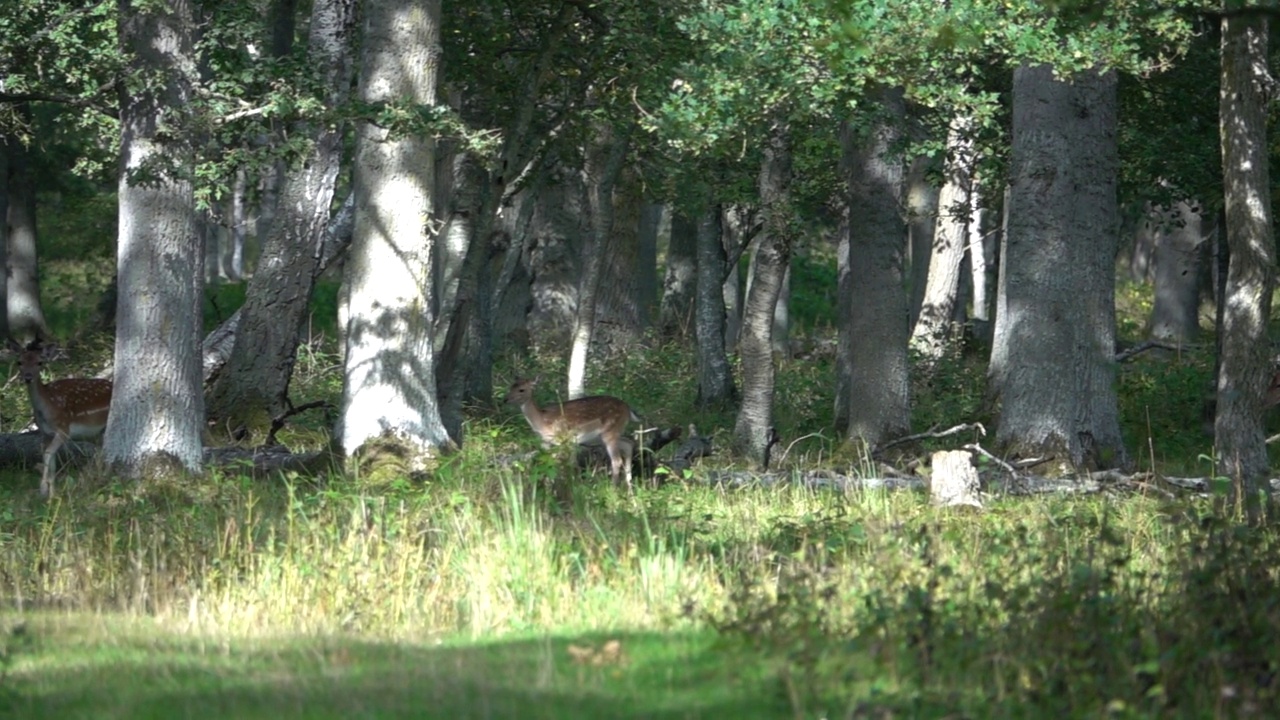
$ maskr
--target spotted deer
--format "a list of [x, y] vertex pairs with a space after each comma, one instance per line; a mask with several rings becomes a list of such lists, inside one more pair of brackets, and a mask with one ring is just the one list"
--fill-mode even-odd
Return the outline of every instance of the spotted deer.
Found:
[[45, 384], [39, 376], [45, 355], [37, 343], [19, 351], [20, 376], [26, 385], [37, 426], [44, 439], [43, 466], [40, 488], [41, 496], [47, 498], [51, 495], [56, 467], [56, 452], [70, 439], [95, 439], [105, 430], [113, 388], [111, 380], [84, 378], [67, 378]]
[[510, 386], [505, 402], [519, 407], [534, 432], [539, 435], [545, 445], [573, 442], [586, 445], [596, 441], [603, 444], [611, 463], [612, 480], [616, 483], [621, 475], [625, 475], [626, 486], [630, 489], [632, 476], [631, 463], [636, 443], [623, 435], [629, 422], [642, 422], [626, 402], [613, 396], [591, 396], [566, 401], [545, 407], [539, 407], [532, 396], [539, 380], [518, 380]]

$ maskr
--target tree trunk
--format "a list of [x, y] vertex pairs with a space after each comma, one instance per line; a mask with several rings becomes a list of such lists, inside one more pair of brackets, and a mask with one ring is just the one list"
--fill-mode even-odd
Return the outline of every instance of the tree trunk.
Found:
[[[239, 247], [242, 256], [246, 242], [248, 225], [246, 197], [247, 191], [247, 171], [243, 168], [237, 168], [231, 192], [230, 209], [230, 221], [227, 235], [233, 247]], [[217, 251], [217, 244], [215, 243], [215, 254]], [[259, 266], [263, 264], [260, 257]]]
[[637, 273], [637, 300], [639, 304], [643, 329], [647, 329], [652, 323], [658, 300], [656, 267], [657, 259], [657, 241], [666, 207], [660, 204], [646, 203], [641, 210], [638, 238]]
[[[13, 337], [24, 344], [36, 338], [46, 339], [50, 333], [42, 311], [37, 264], [37, 218], [36, 199], [29, 170], [29, 153], [15, 137], [9, 155], [7, 226], [8, 230], [8, 255], [6, 295], [8, 328]], [[29, 120], [30, 112], [24, 102], [18, 111]]]
[[460, 446], [463, 442], [463, 405], [468, 396], [469, 383], [487, 398], [492, 396], [491, 361], [491, 324], [487, 304], [489, 293], [486, 280], [493, 249], [493, 222], [501, 199], [477, 157], [468, 153], [457, 156], [451, 164], [450, 181], [454, 187], [443, 234], [444, 246], [438, 249], [437, 260], [446, 267], [439, 275], [441, 284], [437, 303], [443, 315], [436, 328], [435, 346], [437, 350], [436, 381], [442, 420], [454, 443]]
[[[771, 333], [771, 350], [780, 357], [789, 357], [789, 305], [791, 272], [789, 262], [784, 272], [773, 314]], [[760, 237], [750, 244], [750, 265], [754, 266], [762, 241]], [[751, 290], [751, 285], [755, 276], [754, 273], [748, 276], [744, 293], [749, 297]]]
[[687, 213], [677, 210], [672, 213], [666, 261], [666, 269], [660, 311], [660, 328], [663, 336], [669, 338], [685, 338], [691, 326], [696, 290], [697, 240], [697, 224]]
[[[434, 316], [431, 309], [433, 237], [425, 223], [433, 214], [432, 202], [434, 140], [429, 136], [398, 133], [366, 121], [357, 124], [354, 181], [356, 192], [356, 222], [351, 251], [345, 266], [348, 315], [341, 415], [335, 437], [347, 455], [366, 454], [371, 460], [388, 459], [387, 471], [399, 474], [420, 468], [422, 458], [451, 444], [438, 410], [435, 379], [433, 337]], [[402, 1], [371, 4], [364, 8], [361, 68], [358, 95], [360, 102], [375, 106], [393, 102], [410, 102], [425, 110], [435, 105], [440, 53], [440, 0]], [[373, 454], [373, 443], [400, 446], [398, 451]]]
[[697, 339], [698, 369], [698, 388], [697, 405], [701, 408], [715, 408], [726, 407], [735, 401], [737, 396], [725, 348], [725, 310], [721, 279], [724, 275], [727, 261], [722, 240], [721, 205], [711, 204], [700, 215], [697, 232], [696, 319], [695, 327]]
[[577, 308], [574, 320], [571, 349], [568, 367], [568, 392], [571, 399], [582, 397], [585, 393], [587, 362], [592, 340], [601, 281], [610, 248], [613, 222], [613, 193], [626, 156], [628, 143], [626, 136], [620, 136], [616, 128], [601, 124], [596, 127], [596, 135], [589, 143], [585, 153], [584, 170], [590, 221], [590, 234], [584, 246], [583, 268], [578, 287]]
[[615, 188], [613, 207], [614, 215], [609, 236], [609, 246], [603, 269], [604, 274], [600, 288], [597, 336], [597, 344], [603, 344], [614, 355], [625, 353], [639, 344], [643, 330], [642, 313], [639, 299], [640, 275], [644, 273], [639, 264], [639, 238], [642, 192], [641, 180], [633, 169], [624, 167], [621, 171]]
[[126, 0], [120, 3], [119, 35], [131, 72], [156, 77], [155, 84], [133, 93], [123, 85], [120, 98], [121, 176], [119, 184], [118, 301], [116, 324], [114, 391], [103, 443], [103, 459], [123, 476], [138, 478], [158, 472], [198, 471], [202, 461], [203, 400], [200, 357], [203, 257], [189, 172], [163, 173], [146, 183], [135, 183], [133, 175], [158, 160], [192, 158], [192, 149], [180, 145], [182, 112], [190, 100], [192, 78], [186, 74], [194, 65], [192, 42], [195, 24], [191, 5], [183, 0], [141, 8]]
[[203, 264], [205, 271], [205, 284], [209, 287], [215, 287], [223, 282], [228, 278], [222, 274], [222, 266], [220, 250], [223, 244], [221, 229], [207, 209], [199, 212], [197, 221], [200, 240], [204, 255]]
[[973, 197], [971, 190], [976, 158], [970, 131], [972, 119], [966, 115], [953, 119], [948, 137], [944, 184], [939, 193], [931, 260], [920, 307], [911, 336], [911, 343], [930, 367], [942, 359], [958, 338], [954, 328], [961, 284], [961, 272], [968, 239]]
[[10, 159], [19, 140], [16, 136], [0, 132], [0, 338], [14, 339], [8, 325], [7, 292], [8, 243], [10, 235], [8, 227], [9, 189], [10, 183], [9, 179]]
[[739, 264], [750, 221], [750, 214], [739, 206], [724, 207], [721, 215], [722, 241], [728, 261], [723, 286], [723, 292], [726, 315], [725, 346], [728, 354], [736, 352], [741, 334], [744, 308], [744, 291]]
[[1182, 200], [1171, 211], [1155, 210], [1161, 217], [1154, 253], [1154, 301], [1148, 327], [1150, 336], [1154, 339], [1177, 343], [1193, 342], [1199, 334], [1199, 286], [1201, 262], [1205, 246], [1199, 207]]
[[894, 147], [898, 141], [904, 112], [901, 90], [885, 90], [879, 117], [867, 119], [868, 125], [862, 133], [847, 125], [842, 133], [844, 170], [849, 184], [848, 258], [849, 314], [847, 326], [840, 328], [849, 337], [845, 344], [850, 354], [846, 365], [850, 371], [847, 438], [873, 448], [887, 439], [905, 433], [910, 426], [908, 345], [909, 339], [909, 301], [903, 289], [903, 251], [906, 229], [899, 211], [903, 189], [903, 167]]
[[1001, 404], [996, 440], [1013, 456], [1056, 457], [1058, 473], [1126, 466], [1128, 459], [1120, 433], [1114, 366], [1115, 313], [1114, 290], [1118, 230], [1116, 72], [1085, 71], [1063, 82], [1054, 78], [1051, 66], [1020, 66], [1014, 73], [1013, 99], [1012, 180], [1007, 209], [1007, 229], [993, 351], [990, 366], [991, 385]]
[[[226, 428], [237, 438], [247, 433], [251, 442], [259, 442], [271, 428], [271, 421], [288, 409], [288, 390], [300, 335], [304, 329], [321, 259], [341, 159], [343, 129], [339, 124], [320, 128], [296, 127], [293, 135], [315, 137], [310, 150], [283, 174], [276, 221], [264, 243], [257, 269], [248, 284], [241, 323], [228, 364], [209, 394], [208, 411], [218, 428]], [[351, 45], [355, 24], [355, 0], [316, 0], [312, 7], [308, 53], [310, 66], [321, 69], [327, 104], [337, 107], [347, 102], [352, 69]]]
[[915, 328], [925, 301], [925, 297], [933, 262], [938, 259], [935, 255], [937, 244], [934, 239], [940, 198], [939, 190], [928, 182], [927, 173], [933, 163], [933, 158], [921, 155], [912, 161], [906, 177], [907, 235], [910, 252], [910, 304], [909, 327]]
[[967, 244], [972, 293], [972, 311], [970, 316], [975, 325], [974, 334], [985, 337], [982, 327], [989, 327], [994, 309], [992, 299], [995, 294], [998, 272], [996, 259], [1002, 228], [990, 227], [988, 219], [995, 215], [980, 205], [981, 199], [973, 192], [974, 203], [969, 224], [969, 232]]
[[1264, 396], [1271, 377], [1270, 347], [1267, 330], [1271, 312], [1275, 257], [1272, 224], [1267, 128], [1267, 111], [1272, 82], [1268, 69], [1268, 20], [1262, 13], [1222, 16], [1220, 114], [1229, 267], [1227, 272], [1217, 390], [1215, 431], [1218, 471], [1236, 480], [1247, 498], [1254, 499], [1269, 470], [1262, 413]]
[[839, 433], [846, 434], [849, 425], [851, 396], [853, 339], [850, 332], [853, 304], [849, 246], [850, 238], [850, 224], [849, 209], [847, 203], [840, 216], [835, 236], [837, 275], [837, 304], [836, 309], [837, 337], [833, 410], [834, 426]]
[[785, 126], [779, 126], [772, 130], [765, 147], [759, 182], [759, 189], [764, 225], [759, 241], [760, 245], [751, 269], [752, 279], [746, 300], [740, 348], [743, 382], [742, 399], [733, 434], [733, 450], [764, 467], [772, 437], [772, 404], [775, 376], [772, 353], [772, 334], [774, 311], [790, 259], [794, 221], [789, 194], [792, 158], [789, 138]]

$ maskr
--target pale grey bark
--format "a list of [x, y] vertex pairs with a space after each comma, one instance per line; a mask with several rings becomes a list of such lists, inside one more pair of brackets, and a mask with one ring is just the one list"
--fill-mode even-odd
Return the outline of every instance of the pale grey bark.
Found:
[[666, 255], [666, 266], [660, 310], [660, 328], [663, 335], [670, 338], [684, 338], [692, 328], [696, 282], [697, 225], [694, 219], [684, 212], [675, 210], [671, 217], [669, 238]]
[[1193, 342], [1199, 334], [1198, 312], [1200, 271], [1205, 245], [1199, 206], [1182, 200], [1169, 210], [1154, 208], [1146, 224], [1154, 226], [1155, 241], [1153, 274], [1154, 300], [1148, 327], [1149, 335], [1154, 339], [1177, 343]]
[[998, 230], [988, 227], [988, 219], [992, 214], [979, 204], [975, 193], [968, 226], [967, 255], [969, 260], [970, 286], [972, 291], [970, 316], [975, 323], [990, 323], [992, 316], [996, 271], [996, 252], [999, 235]]
[[697, 232], [696, 320], [695, 325], [697, 341], [698, 381], [697, 405], [704, 408], [725, 406], [736, 400], [737, 393], [725, 348], [725, 332], [726, 322], [722, 278], [725, 273], [727, 261], [722, 239], [721, 205], [710, 204], [700, 213]]
[[[7, 226], [7, 278], [6, 282], [7, 326], [13, 337], [24, 344], [38, 338], [47, 338], [50, 333], [42, 311], [38, 276], [37, 241], [37, 209], [32, 177], [29, 171], [29, 152], [15, 136], [11, 141], [8, 156], [8, 200], [6, 216], [2, 218]], [[29, 109], [24, 102], [19, 109], [29, 122]]]
[[1054, 457], [1058, 473], [1125, 466], [1129, 460], [1120, 433], [1114, 366], [1115, 315], [1114, 284], [1118, 234], [1116, 72], [1085, 71], [1065, 81], [1055, 79], [1050, 66], [1021, 66], [1014, 72], [1011, 180], [1007, 209], [1007, 228], [993, 350], [990, 365], [990, 385], [1000, 404], [997, 440], [1012, 456]]
[[220, 227], [212, 219], [207, 211], [201, 211], [200, 216], [197, 220], [204, 254], [205, 281], [208, 286], [215, 286], [227, 279], [221, 272], [222, 267], [220, 249], [222, 245]]
[[182, 113], [190, 101], [194, 64], [192, 41], [195, 23], [190, 2], [174, 0], [161, 6], [138, 7], [127, 1], [120, 5], [119, 33], [125, 57], [132, 71], [153, 76], [155, 83], [141, 89], [122, 86], [120, 103], [121, 175], [119, 184], [118, 297], [116, 324], [114, 391], [103, 443], [105, 461], [123, 476], [136, 477], [177, 470], [196, 471], [201, 467], [204, 418], [201, 367], [201, 312], [203, 281], [203, 249], [198, 235], [193, 190], [187, 172], [165, 173], [145, 184], [133, 182], [132, 174], [157, 161], [190, 159], [194, 153], [179, 144]]
[[723, 285], [723, 292], [726, 315], [725, 343], [726, 351], [731, 354], [736, 351], [741, 334], [744, 305], [744, 290], [738, 261], [742, 255], [743, 244], [747, 242], [748, 228], [752, 221], [751, 213], [741, 206], [727, 206], [722, 210], [721, 221], [724, 247], [729, 262]]
[[1226, 209], [1226, 239], [1230, 255], [1226, 283], [1217, 389], [1215, 436], [1218, 471], [1234, 479], [1251, 500], [1270, 471], [1263, 424], [1263, 399], [1272, 375], [1268, 332], [1274, 284], [1275, 247], [1273, 237], [1267, 127], [1268, 99], [1275, 84], [1268, 70], [1268, 21], [1266, 15], [1247, 13], [1222, 16], [1220, 107], [1222, 155]]
[[976, 157], [971, 133], [972, 118], [962, 115], [953, 119], [948, 135], [943, 186], [937, 196], [936, 221], [927, 276], [911, 337], [911, 344], [930, 365], [939, 361], [959, 338], [954, 322], [959, 304], [963, 261], [970, 234], [969, 224], [975, 199], [972, 192], [972, 179], [975, 171]]
[[[247, 171], [243, 168], [237, 168], [231, 191], [229, 218], [227, 235], [233, 247], [239, 247], [242, 259], [246, 245], [248, 224], [247, 209]], [[215, 243], [215, 252], [218, 247]]]
[[882, 95], [882, 104], [875, 116], [862, 119], [862, 132], [847, 124], [842, 131], [843, 169], [848, 181], [848, 321], [839, 331], [848, 338], [841, 345], [848, 350], [849, 390], [847, 438], [873, 448], [883, 441], [906, 432], [910, 426], [908, 342], [909, 338], [909, 300], [903, 288], [905, 226], [900, 210], [904, 178], [903, 163], [896, 150], [905, 113], [901, 90], [886, 90]]
[[589, 209], [590, 231], [583, 250], [583, 266], [578, 286], [577, 301], [568, 366], [568, 392], [571, 399], [582, 397], [585, 393], [587, 362], [595, 329], [597, 305], [601, 282], [612, 245], [612, 231], [614, 218], [613, 195], [627, 153], [628, 138], [613, 127], [600, 122], [594, 129], [595, 135], [587, 145], [584, 160], [584, 178], [587, 189], [587, 202]]
[[[790, 321], [789, 306], [791, 270], [788, 260], [788, 265], [784, 270], [774, 309], [770, 334], [772, 351], [780, 356], [785, 357], [789, 356], [789, 333]], [[763, 241], [760, 237], [750, 244], [750, 265], [754, 266]], [[752, 273], [748, 277], [744, 294], [750, 296], [751, 286], [756, 274]]]
[[[434, 140], [429, 136], [404, 135], [365, 121], [357, 125], [354, 176], [356, 199], [354, 240], [345, 267], [347, 323], [341, 414], [336, 434], [340, 447], [350, 456], [375, 440], [396, 440], [410, 451], [409, 466], [417, 466], [421, 458], [451, 444], [439, 414], [435, 381], [431, 292], [433, 238], [425, 224], [432, 215], [432, 197]], [[366, 5], [358, 98], [365, 103], [411, 102], [424, 108], [436, 105], [440, 50], [440, 0], [402, 1]]]
[[[288, 408], [288, 390], [299, 340], [307, 320], [310, 302], [320, 267], [342, 154], [343, 126], [328, 124], [318, 127], [303, 124], [292, 129], [294, 136], [314, 138], [308, 151], [283, 172], [276, 218], [263, 245], [256, 271], [248, 284], [240, 325], [228, 363], [211, 390], [208, 400], [208, 413], [218, 427], [238, 437], [248, 430], [251, 440], [261, 440], [273, 421]], [[309, 65], [319, 70], [327, 106], [338, 107], [347, 101], [353, 68], [352, 43], [355, 26], [356, 0], [314, 0], [308, 45]]]
[[771, 130], [765, 146], [759, 181], [759, 190], [764, 227], [760, 237], [760, 247], [751, 266], [752, 279], [746, 299], [740, 347], [742, 379], [742, 398], [733, 433], [733, 450], [761, 466], [766, 465], [770, 445], [773, 438], [772, 414], [775, 374], [772, 353], [772, 334], [774, 311], [790, 258], [795, 223], [790, 197], [792, 152], [786, 127], [780, 125]]
[[542, 352], [561, 353], [570, 345], [577, 308], [577, 291], [584, 263], [584, 248], [589, 241], [589, 230], [583, 230], [590, 222], [582, 173], [557, 168], [554, 174], [547, 178], [534, 200], [534, 214], [527, 258], [530, 281], [531, 305], [528, 314], [528, 330], [530, 339]]

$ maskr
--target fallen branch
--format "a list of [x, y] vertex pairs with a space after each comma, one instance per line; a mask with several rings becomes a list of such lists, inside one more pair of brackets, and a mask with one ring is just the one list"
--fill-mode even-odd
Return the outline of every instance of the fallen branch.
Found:
[[1148, 340], [1118, 353], [1114, 357], [1114, 361], [1118, 363], [1127, 362], [1142, 353], [1152, 349], [1162, 349], [1174, 351], [1180, 351], [1187, 350], [1189, 346], [1185, 345], [1174, 345], [1160, 341], [1154, 340]]
[[285, 426], [288, 419], [311, 409], [321, 408], [325, 410], [326, 424], [332, 425], [332, 414], [336, 409], [333, 403], [322, 400], [313, 401], [296, 407], [286, 399], [290, 408], [277, 417], [272, 419], [270, 429], [263, 445], [269, 447], [279, 445], [275, 435]]
[[985, 437], [987, 433], [984, 426], [980, 423], [967, 423], [957, 425], [942, 431], [928, 431], [902, 437], [885, 443], [876, 449], [882, 451], [898, 445], [925, 439], [935, 439], [950, 436], [966, 430], [976, 429], [980, 437]]

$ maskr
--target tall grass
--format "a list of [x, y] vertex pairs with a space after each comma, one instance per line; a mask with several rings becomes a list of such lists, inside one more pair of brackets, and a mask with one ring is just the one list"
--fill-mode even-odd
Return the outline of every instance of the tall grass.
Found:
[[[659, 489], [627, 494], [547, 453], [527, 454], [535, 439], [515, 413], [477, 407], [468, 417], [466, 447], [419, 479], [373, 484], [354, 477], [280, 476], [264, 483], [228, 471], [192, 482], [125, 484], [74, 470], [52, 503], [37, 501], [32, 473], [0, 475], [0, 708], [12, 686], [35, 696], [49, 657], [14, 631], [30, 618], [78, 634], [88, 618], [125, 622], [123, 634], [208, 640], [348, 637], [396, 648], [510, 638], [650, 637], [663, 646], [684, 638], [709, 638], [708, 663], [666, 658], [655, 665], [616, 668], [581, 686], [596, 694], [611, 679], [635, 677], [627, 697], [651, 697], [674, 686], [712, 687], [745, 698], [734, 714], [666, 712], [690, 716], [827, 717], [1273, 716], [1280, 679], [1280, 537], [1271, 524], [1243, 525], [1221, 519], [1208, 498], [1156, 499], [1139, 495], [992, 499], [983, 513], [936, 509], [915, 492], [815, 490], [796, 485], [731, 489], [709, 485], [700, 469]], [[1145, 467], [1186, 467], [1208, 446], [1192, 419], [1206, 368], [1203, 358], [1128, 364], [1119, 373], [1125, 431]], [[830, 358], [780, 363], [777, 424], [784, 437], [781, 471], [820, 467], [874, 473], [874, 464], [843, 447], [831, 431]], [[619, 394], [659, 425], [695, 423], [722, 446], [732, 418], [692, 407], [692, 357], [676, 345], [657, 344], [593, 375], [593, 391]], [[917, 428], [966, 422], [981, 414], [982, 360], [964, 353], [914, 389]], [[331, 337], [302, 347], [292, 387], [295, 402], [337, 396], [337, 360]], [[329, 420], [305, 415], [281, 439], [296, 450], [324, 446]], [[554, 687], [555, 655], [540, 646], [512, 683]], [[559, 358], [533, 358], [498, 373], [499, 381], [539, 371], [553, 378]], [[13, 430], [28, 418], [19, 393], [8, 392], [0, 405]], [[329, 659], [347, 651], [324, 648], [319, 672], [333, 672]], [[622, 716], [615, 708], [600, 708], [591, 717]]]

